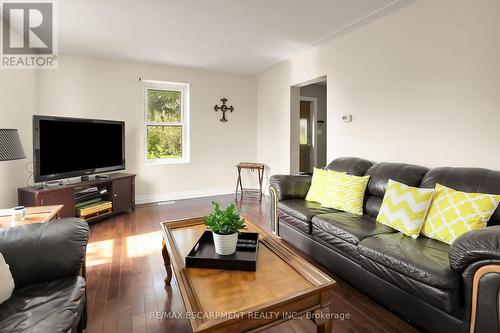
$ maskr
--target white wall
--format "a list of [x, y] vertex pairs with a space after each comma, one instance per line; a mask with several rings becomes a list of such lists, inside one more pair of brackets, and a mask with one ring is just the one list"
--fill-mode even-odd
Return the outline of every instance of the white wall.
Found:
[[[500, 0], [439, 0], [420, 0], [390, 15], [343, 36], [318, 45], [258, 75], [258, 123], [257, 158], [270, 166], [270, 174], [290, 173], [290, 86], [327, 75], [328, 117], [327, 160], [342, 156], [357, 156], [379, 161], [390, 161], [414, 163], [430, 167], [451, 165], [485, 167], [500, 170], [500, 156], [498, 152], [498, 126], [500, 120], [500, 22], [497, 15], [500, 11]], [[341, 114], [353, 114], [353, 123], [342, 123]]]
[[[65, 55], [59, 59], [59, 70], [41, 72], [38, 79], [38, 110], [40, 114], [122, 120], [126, 121], [126, 150], [127, 172], [137, 173], [136, 192], [139, 202], [174, 199], [204, 195], [234, 192], [236, 180], [235, 163], [242, 161], [254, 161], [256, 157], [256, 78], [249, 76], [225, 74], [206, 71], [92, 58]], [[189, 83], [190, 87], [191, 125], [191, 162], [187, 164], [155, 165], [144, 164], [145, 147], [143, 92], [143, 85], [138, 81], [139, 76], [143, 79]], [[226, 97], [235, 108], [234, 112], [227, 115], [229, 120], [226, 124], [219, 121], [221, 115], [213, 110], [214, 104], [220, 104], [221, 97]]]
[[[36, 72], [31, 70], [0, 70], [0, 128], [10, 128], [17, 129], [27, 158], [13, 161], [0, 161], [0, 209], [11, 207], [17, 203], [17, 187], [25, 185], [30, 174], [26, 171], [27, 163], [32, 160], [31, 115], [36, 110]], [[4, 23], [0, 16], [0, 26]]]
[[[1, 127], [6, 120], [11, 127], [22, 128], [24, 149], [31, 154], [31, 116], [35, 114], [119, 120], [126, 121], [126, 152], [127, 172], [137, 173], [136, 194], [138, 202], [166, 200], [234, 192], [236, 182], [236, 162], [256, 160], [256, 78], [252, 76], [226, 74], [199, 70], [77, 56], [60, 55], [58, 70], [37, 71], [36, 76], [36, 87], [34, 87], [34, 72], [0, 71], [0, 94]], [[162, 165], [145, 165], [144, 157], [143, 89], [138, 77], [146, 79], [189, 83], [191, 96], [191, 160], [190, 164]], [[8, 180], [1, 192], [9, 194], [0, 201], [0, 207], [14, 205], [16, 188], [25, 184], [24, 169], [25, 162], [0, 162], [0, 177]], [[219, 121], [221, 114], [214, 111], [212, 106], [219, 104], [222, 97], [227, 97], [236, 110], [226, 116], [229, 120], [226, 124]], [[245, 173], [244, 185], [253, 184], [256, 175]], [[23, 89], [29, 79], [29, 90]], [[13, 118], [9, 113], [13, 111], [17, 112]], [[8, 168], [2, 163], [11, 163]]]
[[[400, 10], [349, 33], [311, 48], [255, 77], [219, 73], [189, 69], [65, 55], [61, 56], [58, 70], [30, 71], [0, 71], [0, 127], [12, 127], [20, 129], [25, 150], [30, 157], [26, 160], [0, 163], [0, 208], [15, 204], [17, 187], [24, 185], [27, 174], [23, 169], [26, 162], [31, 161], [31, 117], [34, 113], [55, 115], [125, 120], [127, 125], [127, 171], [137, 173], [137, 193], [140, 201], [159, 200], [228, 192], [233, 190], [236, 178], [234, 164], [244, 160], [265, 162], [269, 168], [266, 175], [290, 172], [290, 87], [326, 75], [328, 80], [327, 93], [328, 101], [327, 160], [342, 156], [359, 156], [378, 161], [396, 161], [414, 163], [431, 167], [445, 165], [478, 166], [500, 169], [500, 157], [497, 153], [498, 127], [500, 120], [500, 22], [496, 17], [500, 10], [500, 2], [496, 0], [421, 0]], [[142, 89], [137, 77], [148, 79], [191, 83], [191, 163], [187, 165], [144, 165]], [[236, 108], [224, 125], [212, 108], [224, 96]], [[341, 114], [353, 114], [353, 123], [342, 123]]]
[[0, 70], [0, 128], [11, 128], [18, 129], [27, 159], [11, 161], [0, 161], [0, 209], [14, 206], [17, 202], [17, 187], [21, 186], [25, 186], [29, 174], [25, 169], [26, 163], [31, 160], [32, 153], [31, 130], [31, 115], [36, 108], [36, 79], [34, 71], [26, 70]]

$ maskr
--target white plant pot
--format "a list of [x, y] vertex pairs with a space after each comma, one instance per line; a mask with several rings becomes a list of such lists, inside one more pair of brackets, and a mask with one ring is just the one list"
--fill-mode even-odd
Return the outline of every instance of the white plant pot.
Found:
[[236, 249], [238, 234], [239, 233], [235, 233], [227, 235], [222, 235], [212, 232], [213, 236], [215, 249], [216, 253], [217, 253], [221, 255], [230, 255], [234, 253], [235, 253]]

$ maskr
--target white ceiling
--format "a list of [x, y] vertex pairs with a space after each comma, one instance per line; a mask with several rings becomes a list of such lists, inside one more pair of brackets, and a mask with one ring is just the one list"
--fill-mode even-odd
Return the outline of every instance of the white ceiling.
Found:
[[59, 22], [59, 52], [77, 54], [208, 69], [229, 72], [249, 74], [257, 73], [298, 51], [364, 20], [375, 14], [379, 16], [385, 12], [389, 12], [403, 1], [392, 0], [192, 0], [58, 0]]

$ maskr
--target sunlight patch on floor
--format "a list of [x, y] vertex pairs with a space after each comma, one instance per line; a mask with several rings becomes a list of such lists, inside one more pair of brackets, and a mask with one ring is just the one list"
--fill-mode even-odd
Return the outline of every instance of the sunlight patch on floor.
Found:
[[107, 240], [101, 241], [88, 243], [87, 247], [86, 260], [86, 265], [87, 267], [91, 266], [100, 265], [111, 262], [113, 255], [113, 249], [114, 239], [109, 239], [111, 240]]
[[158, 231], [131, 236], [126, 237], [127, 254], [129, 258], [140, 257], [146, 256], [154, 252], [160, 253], [161, 249], [162, 239], [162, 231]]

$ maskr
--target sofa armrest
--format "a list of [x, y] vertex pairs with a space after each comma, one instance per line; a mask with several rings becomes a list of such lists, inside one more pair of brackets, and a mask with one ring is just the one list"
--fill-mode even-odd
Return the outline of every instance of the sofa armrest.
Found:
[[15, 282], [16, 288], [33, 283], [78, 275], [84, 263], [85, 256], [89, 233], [89, 228], [86, 221], [78, 218], [65, 218], [43, 223], [31, 224], [0, 230], [0, 250], [9, 266]]
[[500, 260], [500, 226], [493, 226], [467, 232], [459, 237], [452, 243], [449, 254], [449, 257], [451, 268], [456, 271], [461, 271], [474, 262], [482, 260]]
[[308, 175], [273, 175], [270, 179], [270, 185], [275, 191], [277, 196], [277, 200], [279, 201], [287, 199], [303, 199], [305, 198], [310, 187], [311, 183], [312, 176]]
[[498, 309], [498, 301], [500, 298], [500, 260], [490, 259], [475, 261], [464, 269], [461, 274], [463, 283], [464, 292], [466, 328], [470, 328], [470, 332], [479, 333], [500, 332], [500, 319]]
[[270, 194], [271, 198], [270, 205], [270, 213], [271, 229], [279, 238], [278, 208], [278, 202], [287, 199], [304, 199], [306, 196], [311, 184], [312, 175], [273, 175], [270, 179]]

